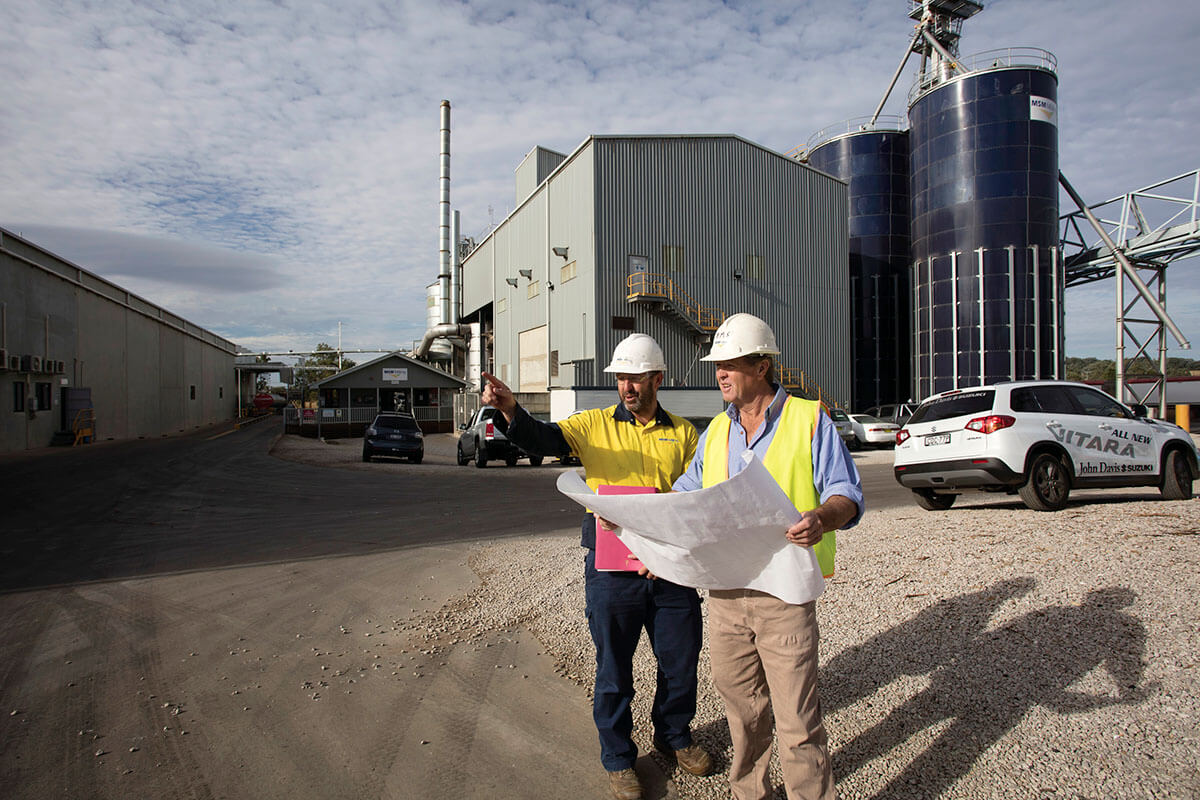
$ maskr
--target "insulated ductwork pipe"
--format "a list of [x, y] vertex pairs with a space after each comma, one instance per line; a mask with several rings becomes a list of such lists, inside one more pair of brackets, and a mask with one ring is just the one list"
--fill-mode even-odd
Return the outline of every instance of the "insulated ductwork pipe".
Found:
[[471, 332], [470, 325], [448, 324], [438, 325], [427, 330], [415, 352], [416, 357], [426, 358], [434, 341], [440, 338], [457, 337], [468, 338]]
[[461, 239], [461, 229], [460, 212], [456, 210], [453, 213], [451, 233], [452, 252], [449, 304], [449, 317], [446, 321], [452, 323], [458, 323], [461, 319], [461, 260], [459, 248]]
[[441, 292], [441, 307], [440, 320], [442, 324], [450, 324], [451, 235], [450, 178], [450, 102], [444, 99], [441, 104], [440, 159], [439, 183], [440, 187], [439, 220], [440, 261], [439, 268], [439, 280]]

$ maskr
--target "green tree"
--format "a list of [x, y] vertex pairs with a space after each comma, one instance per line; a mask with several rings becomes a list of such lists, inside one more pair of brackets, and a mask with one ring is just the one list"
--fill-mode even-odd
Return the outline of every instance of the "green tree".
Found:
[[[336, 350], [326, 343], [322, 342], [317, 345], [312, 355], [301, 360], [295, 370], [295, 382], [304, 401], [316, 400], [316, 390], [313, 385], [318, 382], [338, 373], [338, 354]], [[342, 370], [348, 369], [356, 365], [354, 361], [342, 356]]]
[[[257, 393], [267, 392], [268, 384], [266, 377], [266, 373], [256, 373], [255, 389]], [[258, 355], [255, 359], [255, 363], [266, 364], [270, 362], [270, 357], [265, 353]]]

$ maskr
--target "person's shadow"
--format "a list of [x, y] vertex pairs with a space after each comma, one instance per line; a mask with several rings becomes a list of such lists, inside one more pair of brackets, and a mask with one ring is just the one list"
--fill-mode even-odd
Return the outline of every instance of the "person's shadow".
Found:
[[[1082, 605], [1049, 607], [1032, 611], [994, 630], [986, 630], [988, 621], [1003, 602], [1028, 592], [1035, 584], [1029, 577], [1001, 582], [986, 590], [940, 602], [903, 624], [835, 656], [820, 673], [826, 710], [848, 707], [901, 675], [930, 674], [930, 686], [890, 712], [887, 717], [837, 750], [832, 756], [835, 779], [844, 780], [870, 761], [895, 749], [919, 733], [947, 721], [948, 725], [906, 768], [877, 793], [876, 798], [935, 797], [969, 771], [978, 757], [1011, 729], [1036, 705], [1064, 715], [1111, 705], [1140, 703], [1153, 687], [1141, 685], [1147, 631], [1138, 619], [1121, 610], [1135, 601], [1135, 592], [1121, 586], [1090, 591]], [[1110, 692], [1090, 693], [1069, 689], [1073, 683], [1102, 665], [1115, 685]]]

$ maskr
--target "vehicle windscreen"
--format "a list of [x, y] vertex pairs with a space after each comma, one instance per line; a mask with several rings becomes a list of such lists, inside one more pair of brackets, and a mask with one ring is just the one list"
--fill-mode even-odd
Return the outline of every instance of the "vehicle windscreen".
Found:
[[918, 408], [906, 424], [927, 423], [945, 419], [985, 412], [993, 407], [995, 390], [979, 390], [930, 399]]
[[829, 411], [829, 415], [832, 420], [843, 422], [848, 420], [848, 415], [840, 409], [832, 408]]
[[376, 418], [373, 426], [378, 429], [391, 429], [405, 431], [416, 431], [420, 429], [412, 417], [386, 416], [381, 416]]

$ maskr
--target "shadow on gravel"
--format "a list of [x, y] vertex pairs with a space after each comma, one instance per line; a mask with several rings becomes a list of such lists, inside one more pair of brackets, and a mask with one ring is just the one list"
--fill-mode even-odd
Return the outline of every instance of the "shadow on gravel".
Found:
[[[1137, 594], [1122, 586], [1090, 591], [1080, 606], [1052, 606], [1033, 611], [990, 631], [987, 623], [1003, 603], [1028, 593], [1036, 585], [1032, 577], [1001, 581], [984, 590], [942, 601], [903, 623], [834, 657], [821, 672], [823, 701], [828, 713], [869, 698], [881, 687], [903, 676], [929, 675], [929, 686], [890, 712], [885, 719], [861, 733], [832, 755], [835, 778], [843, 781], [873, 759], [884, 756], [923, 731], [948, 723], [937, 737], [901, 772], [877, 793], [876, 798], [934, 797], [968, 773], [979, 756], [1017, 725], [1030, 709], [1038, 705], [1060, 714], [1080, 713], [1111, 705], [1140, 703], [1154, 687], [1141, 684], [1147, 633], [1140, 621], [1122, 610], [1134, 602]], [[1101, 665], [1111, 678], [1115, 691], [1095, 693], [1071, 689], [1071, 685]]]

